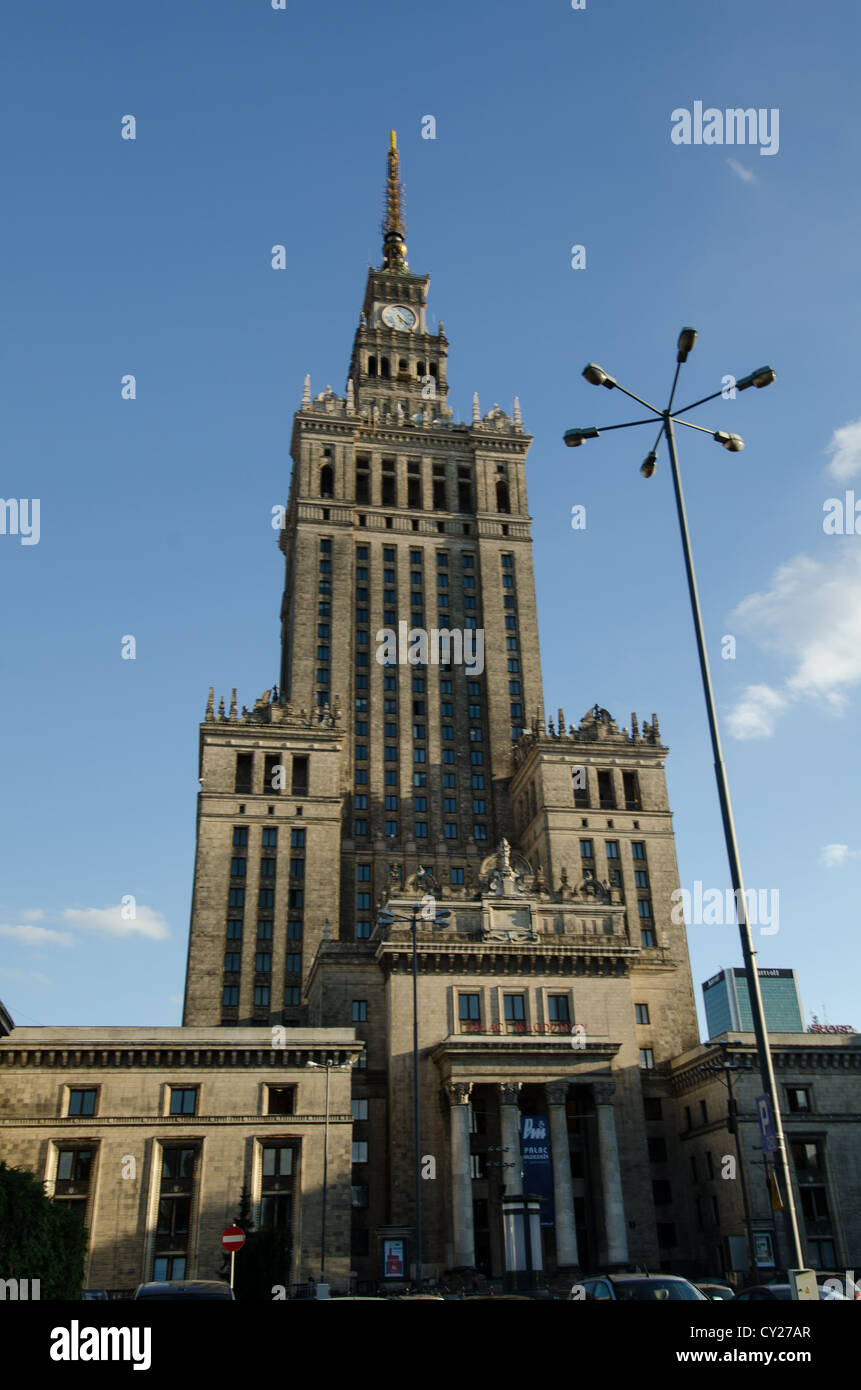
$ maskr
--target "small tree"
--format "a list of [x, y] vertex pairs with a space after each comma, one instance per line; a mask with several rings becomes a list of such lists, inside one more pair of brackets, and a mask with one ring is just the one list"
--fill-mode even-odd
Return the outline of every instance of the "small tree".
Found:
[[40, 1280], [40, 1295], [43, 1300], [70, 1300], [78, 1298], [83, 1284], [87, 1246], [87, 1233], [77, 1215], [63, 1204], [51, 1201], [45, 1194], [43, 1185], [32, 1172], [8, 1166], [0, 1161], [0, 1278], [35, 1279]]

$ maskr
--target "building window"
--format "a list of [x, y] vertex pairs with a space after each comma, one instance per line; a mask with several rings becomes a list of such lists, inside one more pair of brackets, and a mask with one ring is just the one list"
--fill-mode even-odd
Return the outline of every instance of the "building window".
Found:
[[271, 953], [258, 951], [255, 956], [255, 973], [267, 974], [271, 972]]
[[707, 1101], [703, 1099], [699, 1101], [701, 1121], [704, 1124], [708, 1124]]
[[650, 1021], [648, 1005], [644, 1003], [635, 1003], [635, 1020], [637, 1024], [649, 1024]]
[[277, 847], [277, 841], [278, 831], [276, 827], [265, 827], [262, 832], [262, 847]]
[[235, 826], [233, 829], [233, 847], [243, 847], [248, 845], [248, 826]]
[[351, 1160], [353, 1164], [363, 1164], [368, 1162], [368, 1141], [353, 1141], [351, 1148]]
[[270, 987], [267, 983], [266, 985], [255, 985], [254, 988], [253, 1002], [255, 1006], [260, 1007], [268, 1006], [270, 1002]]
[[462, 885], [464, 882], [464, 868], [450, 868], [450, 883], [453, 885]]
[[461, 1026], [461, 1032], [480, 1032], [481, 1028], [480, 1019], [480, 995], [476, 993], [459, 993], [458, 998], [458, 1015]]
[[267, 1114], [293, 1115], [295, 1111], [295, 1086], [281, 1086], [267, 1085], [266, 1089], [267, 1103]]
[[368, 1119], [369, 1115], [369, 1103], [367, 1098], [353, 1098], [351, 1101], [351, 1113], [354, 1121], [363, 1121]]
[[72, 1116], [91, 1116], [95, 1114], [96, 1090], [92, 1089], [70, 1089], [69, 1094], [67, 1115]]
[[787, 1087], [786, 1090], [788, 1110], [793, 1113], [807, 1112], [812, 1109], [810, 1098], [810, 1090], [806, 1087]]
[[641, 931], [641, 946], [644, 948], [651, 948], [656, 947], [657, 943], [656, 937], [654, 931], [650, 928], [643, 928]]
[[298, 1006], [300, 1003], [300, 990], [299, 986], [289, 985], [284, 988], [284, 1007], [286, 1008]]
[[662, 1103], [660, 1098], [656, 1097], [646, 1097], [644, 1100], [644, 1112], [646, 1120], [662, 1120]]
[[243, 857], [231, 857], [230, 874], [231, 877], [243, 877], [246, 873], [246, 859]]
[[645, 846], [643, 842], [632, 842], [631, 846], [632, 858], [636, 860], [645, 860]]
[[263, 1229], [277, 1229], [289, 1234], [292, 1224], [293, 1148], [288, 1144], [264, 1145], [262, 1152], [261, 1196], [259, 1226]]
[[367, 1000], [352, 1000], [352, 1022], [362, 1022], [367, 1021]]
[[623, 772], [623, 785], [625, 801], [625, 809], [638, 811], [642, 809], [639, 789], [638, 776], [636, 772]]
[[651, 1137], [647, 1139], [649, 1158], [651, 1162], [662, 1163], [667, 1161], [667, 1149], [666, 1140], [660, 1137]]
[[352, 1207], [360, 1209], [368, 1208], [369, 1203], [369, 1189], [367, 1185], [363, 1184], [352, 1184], [351, 1189]]
[[245, 888], [234, 887], [229, 889], [228, 906], [232, 908], [244, 907], [245, 901]]
[[550, 994], [547, 998], [548, 1020], [552, 1023], [563, 1023], [567, 1025], [570, 1021], [569, 1006], [569, 1000], [567, 995]]
[[239, 988], [235, 985], [227, 985], [223, 987], [222, 998], [222, 1006], [234, 1007], [238, 1005], [239, 999]]
[[507, 1033], [525, 1032], [525, 998], [523, 994], [504, 994], [503, 998], [504, 1004], [504, 1016]]
[[250, 793], [254, 790], [252, 784], [253, 772], [253, 753], [238, 753], [236, 758], [235, 785], [234, 789], [236, 793]]
[[613, 860], [618, 859], [619, 853], [618, 842], [614, 841], [605, 842], [606, 856], [608, 860]]
[[415, 822], [414, 827], [414, 834], [415, 838], [428, 838], [428, 824], [425, 822]]
[[654, 1061], [653, 1050], [650, 1048], [641, 1048], [639, 1051], [641, 1069], [649, 1070], [654, 1068]]
[[309, 759], [307, 755], [295, 755], [292, 761], [291, 792], [292, 796], [307, 795], [308, 791], [309, 765]]

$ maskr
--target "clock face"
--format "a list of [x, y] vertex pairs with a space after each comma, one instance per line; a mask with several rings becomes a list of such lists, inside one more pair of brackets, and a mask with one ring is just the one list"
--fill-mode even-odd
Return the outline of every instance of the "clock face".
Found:
[[405, 331], [414, 327], [417, 321], [417, 316], [410, 308], [400, 305], [387, 305], [382, 312], [382, 321], [391, 328], [398, 330]]

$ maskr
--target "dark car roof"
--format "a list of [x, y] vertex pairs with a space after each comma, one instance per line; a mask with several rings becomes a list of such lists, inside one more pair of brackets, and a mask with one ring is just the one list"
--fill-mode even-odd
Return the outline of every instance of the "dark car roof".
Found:
[[228, 1284], [224, 1281], [202, 1280], [189, 1280], [187, 1281], [152, 1281], [140, 1285], [134, 1295], [134, 1299], [215, 1299], [232, 1300], [234, 1296]]

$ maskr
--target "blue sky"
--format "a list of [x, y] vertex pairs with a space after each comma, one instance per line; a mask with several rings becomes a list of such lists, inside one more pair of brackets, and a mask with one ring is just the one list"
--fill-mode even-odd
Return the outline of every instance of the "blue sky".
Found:
[[[50, 2], [6, 13], [2, 60], [7, 212], [2, 224], [4, 497], [40, 498], [39, 544], [0, 535], [3, 605], [0, 995], [18, 1023], [169, 1024], [179, 1022], [193, 866], [198, 728], [209, 685], [248, 704], [277, 678], [282, 565], [269, 518], [289, 490], [289, 432], [305, 374], [342, 392], [369, 259], [376, 264], [388, 128], [400, 135], [411, 269], [431, 273], [430, 310], [445, 321], [455, 417], [520, 397], [532, 444], [528, 474], [547, 708], [576, 721], [596, 700], [627, 725], [631, 710], [661, 717], [683, 887], [729, 885], [667, 459], [648, 483], [637, 472], [652, 432], [616, 432], [575, 451], [561, 446], [565, 427], [633, 418], [637, 406], [581, 380], [582, 365], [595, 359], [637, 393], [663, 402], [682, 325], [700, 330], [678, 399], [691, 401], [766, 362], [777, 368], [777, 384], [704, 407], [696, 421], [742, 434], [747, 449], [730, 455], [704, 436], [681, 430], [680, 458], [747, 887], [779, 893], [779, 932], [755, 937], [761, 966], [796, 967], [806, 1010], [856, 1027], [861, 830], [856, 789], [861, 771], [861, 534], [825, 534], [823, 504], [860, 485], [858, 8], [849, 0], [818, 7], [789, 0], [700, 6], [682, 2], [458, 3], [271, 7], [270, 0], [70, 5]], [[779, 148], [672, 143], [672, 112], [694, 104], [779, 112]], [[691, 925], [694, 984], [741, 958], [734, 926]], [[127, 894], [139, 905], [133, 931], [118, 910]], [[270, 247], [287, 246], [287, 270], [271, 270]], [[120, 399], [124, 374], [136, 376], [137, 400]], [[136, 636], [136, 660], [121, 659], [123, 635]], [[571, 269], [571, 246], [586, 247], [586, 268]], [[125, 115], [136, 116], [136, 140], [120, 139]], [[586, 506], [585, 530], [569, 526], [575, 504]], [[720, 658], [725, 634], [736, 637], [736, 659]], [[421, 139], [422, 117], [435, 116], [436, 139]]]

